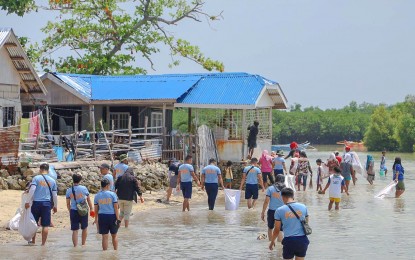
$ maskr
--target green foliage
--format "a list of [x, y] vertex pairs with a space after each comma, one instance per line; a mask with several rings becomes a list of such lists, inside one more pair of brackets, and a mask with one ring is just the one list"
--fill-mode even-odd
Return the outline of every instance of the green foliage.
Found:
[[[147, 61], [153, 69], [152, 56], [160, 52], [160, 46], [165, 45], [169, 50], [169, 54], [172, 58], [171, 66], [176, 66], [180, 63], [178, 58], [183, 57], [191, 60], [208, 70], [224, 71], [223, 63], [204, 56], [198, 47], [191, 44], [187, 41], [176, 37], [168, 31], [169, 27], [179, 24], [187, 20], [200, 22], [202, 17], [206, 17], [210, 20], [218, 20], [220, 16], [211, 16], [202, 11], [204, 3], [200, 0], [187, 1], [183, 0], [145, 0], [135, 1], [134, 10], [122, 10], [122, 3], [126, 1], [114, 0], [99, 1], [93, 0], [55, 0], [50, 2], [50, 8], [59, 10], [61, 14], [55, 21], [49, 21], [42, 30], [46, 35], [39, 50], [42, 55], [35, 58], [45, 71], [56, 71], [65, 73], [98, 74], [102, 75], [111, 74], [144, 74], [148, 72], [141, 66], [135, 67], [134, 63], [138, 61], [142, 64]], [[61, 49], [69, 51], [73, 54], [63, 57], [55, 52]]]
[[365, 135], [365, 144], [369, 151], [379, 151], [384, 149], [391, 150], [396, 150], [397, 146], [397, 142], [394, 137], [394, 133], [396, 125], [396, 121], [392, 117], [390, 112], [383, 106], [379, 106], [374, 112], [371, 117], [370, 123], [367, 131]]
[[16, 14], [20, 16], [24, 16], [23, 15], [31, 10], [35, 9], [35, 1], [33, 0], [0, 0], [0, 8], [3, 10], [7, 11], [7, 14]]

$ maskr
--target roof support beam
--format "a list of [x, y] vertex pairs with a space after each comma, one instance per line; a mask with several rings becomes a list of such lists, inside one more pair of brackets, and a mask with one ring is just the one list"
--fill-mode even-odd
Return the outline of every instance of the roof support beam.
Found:
[[17, 47], [17, 44], [13, 42], [7, 42], [6, 44], [5, 42], [3, 46], [8, 47]]
[[18, 69], [16, 70], [20, 73], [27, 74], [31, 74], [32, 72], [29, 68], [26, 68], [22, 69]]
[[13, 61], [23, 61], [26, 59], [24, 57], [20, 56], [10, 56], [10, 59]]

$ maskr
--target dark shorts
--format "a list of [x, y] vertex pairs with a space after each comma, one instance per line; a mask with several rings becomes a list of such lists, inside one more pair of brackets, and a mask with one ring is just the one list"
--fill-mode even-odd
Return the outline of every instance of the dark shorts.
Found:
[[275, 225], [275, 210], [270, 210], [270, 208], [267, 212], [267, 224], [269, 229], [274, 229]]
[[180, 185], [182, 192], [184, 198], [187, 199], [191, 199], [192, 193], [192, 182], [181, 182], [181, 185]]
[[288, 237], [284, 238], [282, 242], [283, 248], [283, 258], [286, 259], [292, 259], [295, 257], [293, 256], [301, 257], [305, 257], [308, 248], [309, 242], [307, 236], [298, 236], [296, 237]]
[[99, 234], [103, 234], [102, 235], [110, 233], [113, 234], [117, 234], [118, 230], [118, 227], [116, 221], [116, 215], [114, 214], [99, 214], [98, 217]]
[[274, 179], [273, 175], [269, 172], [263, 172], [262, 175], [263, 180], [264, 184], [267, 183], [269, 177], [271, 184], [274, 184]]
[[258, 184], [246, 184], [245, 193], [245, 199], [251, 199], [251, 198], [256, 200], [257, 198], [258, 200]]
[[51, 222], [51, 202], [49, 201], [34, 201], [31, 207], [31, 212], [33, 215], [37, 224], [39, 221], [39, 219], [41, 219], [41, 223], [40, 223], [42, 227], [49, 227]]
[[83, 230], [87, 228], [88, 226], [88, 215], [82, 216], [79, 215], [77, 210], [70, 209], [70, 215], [71, 229], [72, 231], [79, 230], [80, 228]]
[[252, 149], [257, 147], [257, 145], [256, 140], [249, 140], [248, 138], [248, 147]]
[[274, 169], [274, 174], [276, 175], [280, 174], [284, 174], [284, 170], [282, 169]]

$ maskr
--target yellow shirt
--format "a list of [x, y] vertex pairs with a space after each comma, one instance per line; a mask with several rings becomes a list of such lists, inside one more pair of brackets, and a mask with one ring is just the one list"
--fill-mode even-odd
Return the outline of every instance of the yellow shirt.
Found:
[[232, 168], [230, 167], [226, 167], [225, 170], [225, 179], [233, 179], [233, 177]]

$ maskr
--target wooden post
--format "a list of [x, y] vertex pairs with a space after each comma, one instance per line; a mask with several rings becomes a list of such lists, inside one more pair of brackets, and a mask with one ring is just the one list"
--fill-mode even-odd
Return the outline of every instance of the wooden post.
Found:
[[96, 131], [95, 126], [95, 120], [94, 109], [94, 105], [91, 105], [89, 106], [90, 110], [90, 122], [92, 125], [92, 139], [91, 137], [92, 142], [93, 158], [96, 159], [96, 148], [95, 135]]
[[128, 131], [129, 139], [128, 146], [129, 144], [129, 149], [131, 149], [131, 143], [132, 135], [132, 131], [131, 122], [132, 118], [133, 117], [129, 116], [128, 121]]
[[111, 143], [110, 145], [111, 149], [112, 149], [114, 145], [115, 133], [115, 125], [114, 120], [111, 120], [111, 126], [112, 132]]
[[190, 108], [188, 108], [188, 133], [191, 133], [192, 117], [192, 109]]
[[147, 138], [148, 126], [148, 116], [145, 116], [144, 125], [144, 140], [148, 139]]
[[246, 120], [246, 109], [243, 109], [242, 114], [242, 129], [241, 133], [242, 139], [242, 161], [245, 157], [246, 152], [245, 150], [247, 146], [246, 145], [246, 135], [247, 131]]
[[110, 124], [110, 107], [108, 106], [106, 106], [106, 120], [105, 120], [108, 125]]
[[166, 133], [167, 135], [166, 126], [166, 105], [167, 104], [163, 103], [162, 114], [162, 126], [163, 126], [161, 130], [163, 131], [161, 131], [162, 137], [162, 146], [163, 148], [166, 142]]
[[79, 120], [78, 113], [75, 114], [74, 132], [74, 145], [75, 151], [73, 151], [74, 155], [74, 162], [76, 159], [77, 153], [77, 149], [78, 133], [78, 128]]
[[47, 119], [45, 120], [47, 120], [48, 134], [52, 134], [50, 120], [49, 108], [50, 107], [46, 106], [46, 115]]

